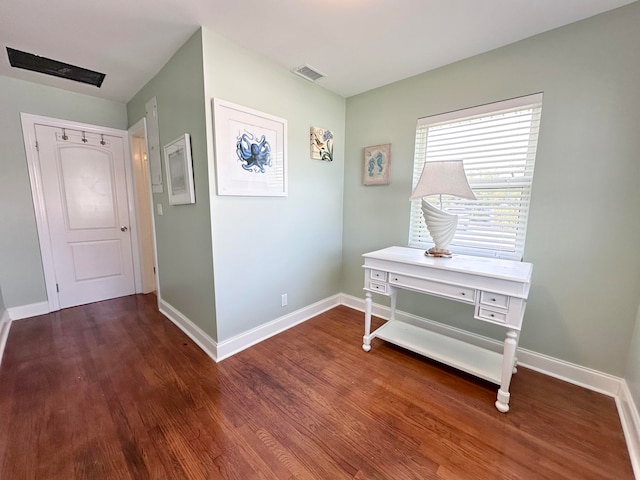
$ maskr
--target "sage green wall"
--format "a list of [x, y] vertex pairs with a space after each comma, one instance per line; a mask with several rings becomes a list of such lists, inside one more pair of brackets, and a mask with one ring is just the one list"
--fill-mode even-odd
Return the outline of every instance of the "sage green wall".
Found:
[[[166, 175], [163, 156], [163, 173], [165, 192], [153, 195], [158, 261], [157, 267], [161, 298], [178, 310], [214, 339], [216, 339], [216, 324], [210, 224], [207, 157], [201, 35], [198, 30], [176, 53], [155, 77], [132, 98], [127, 105], [129, 124], [133, 125], [145, 116], [145, 105], [154, 95], [157, 100], [160, 147], [189, 132], [191, 139], [196, 204], [169, 206], [166, 190]], [[156, 205], [162, 204], [164, 215], [158, 216]]]
[[[286, 119], [288, 123], [288, 159], [289, 193], [287, 197], [246, 197], [217, 196], [212, 180], [212, 220], [218, 330], [218, 340], [224, 340], [335, 294], [341, 292], [342, 258], [342, 235], [345, 99], [291, 74], [288, 70], [257, 54], [246, 50], [214, 33], [204, 29], [203, 34], [206, 103], [211, 165], [214, 165], [212, 113], [211, 100], [216, 97]], [[330, 129], [335, 135], [334, 162], [325, 162], [309, 159], [309, 129], [312, 125]], [[288, 307], [281, 307], [281, 296], [288, 293]]]
[[21, 112], [126, 130], [127, 125], [125, 104], [97, 98], [7, 77], [0, 76], [0, 199], [0, 281], [2, 285], [5, 304], [7, 308], [42, 302], [47, 300], [38, 238], [20, 119]]
[[[640, 214], [639, 163], [640, 86], [640, 2], [347, 99], [344, 236], [344, 293], [362, 296], [361, 253], [386, 246], [407, 244], [414, 138], [416, 118], [544, 91], [542, 119], [525, 256], [534, 266], [532, 287], [520, 343], [520, 347], [619, 376], [624, 373], [640, 295]], [[399, 297], [399, 309], [501, 339], [503, 331], [473, 321], [470, 307], [408, 293]], [[367, 145], [392, 143], [391, 186], [362, 187], [362, 149]]]

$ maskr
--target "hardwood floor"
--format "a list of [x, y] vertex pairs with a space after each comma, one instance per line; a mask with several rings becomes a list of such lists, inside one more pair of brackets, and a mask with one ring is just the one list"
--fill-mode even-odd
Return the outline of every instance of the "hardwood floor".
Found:
[[138, 295], [74, 308], [13, 323], [0, 369], [0, 478], [4, 480], [40, 479], [317, 479], [328, 480], [351, 479], [633, 479], [631, 465], [613, 399], [522, 368], [513, 378], [510, 413], [501, 415], [494, 407], [496, 387], [376, 340], [370, 353], [362, 352], [363, 314], [345, 307], [336, 308], [223, 361], [216, 365], [187, 337], [156, 310], [154, 295]]

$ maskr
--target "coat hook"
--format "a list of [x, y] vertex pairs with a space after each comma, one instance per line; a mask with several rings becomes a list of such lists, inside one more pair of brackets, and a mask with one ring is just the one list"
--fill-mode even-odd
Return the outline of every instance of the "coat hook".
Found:
[[86, 137], [86, 135], [84, 131], [82, 133], [82, 141], [83, 143], [87, 143], [88, 141]]
[[63, 133], [62, 138], [64, 141], [68, 140], [68, 136], [66, 135], [66, 131], [63, 127]]
[[104, 146], [105, 144], [106, 146], [106, 142], [104, 140], [104, 136], [102, 133], [101, 138], [100, 144]]

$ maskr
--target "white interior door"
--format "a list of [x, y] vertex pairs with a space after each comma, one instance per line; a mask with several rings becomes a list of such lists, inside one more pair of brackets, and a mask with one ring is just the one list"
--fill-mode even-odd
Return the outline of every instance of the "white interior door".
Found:
[[36, 129], [43, 194], [49, 230], [60, 309], [135, 293], [135, 288], [125, 167], [125, 157], [123, 139], [118, 137], [71, 130], [36, 124]]

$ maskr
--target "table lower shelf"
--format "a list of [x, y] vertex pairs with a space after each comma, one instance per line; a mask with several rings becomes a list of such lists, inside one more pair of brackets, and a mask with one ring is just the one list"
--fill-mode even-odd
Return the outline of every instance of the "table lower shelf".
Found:
[[500, 386], [503, 358], [502, 354], [498, 353], [409, 324], [395, 320], [387, 323], [370, 334], [372, 338], [379, 338], [414, 352], [474, 375]]

